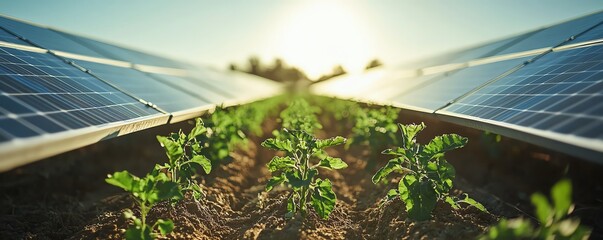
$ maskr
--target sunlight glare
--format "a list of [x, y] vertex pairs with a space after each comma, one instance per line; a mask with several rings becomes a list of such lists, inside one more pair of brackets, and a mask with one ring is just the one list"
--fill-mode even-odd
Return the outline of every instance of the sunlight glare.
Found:
[[279, 33], [280, 38], [276, 47], [276, 52], [289, 64], [300, 67], [311, 79], [315, 79], [324, 74], [330, 73], [335, 65], [341, 64], [345, 70], [351, 73], [361, 72], [365, 66], [374, 56], [375, 50], [372, 39], [362, 15], [352, 9], [351, 2], [335, 1], [305, 1], [302, 5], [298, 6], [286, 15]]

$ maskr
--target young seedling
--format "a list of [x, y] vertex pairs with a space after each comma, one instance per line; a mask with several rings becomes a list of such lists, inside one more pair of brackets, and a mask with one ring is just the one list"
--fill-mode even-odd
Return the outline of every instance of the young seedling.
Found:
[[318, 174], [318, 168], [322, 168], [333, 170], [346, 168], [347, 164], [340, 159], [331, 157], [325, 154], [317, 154], [327, 147], [339, 145], [344, 143], [346, 139], [340, 136], [327, 139], [317, 139], [305, 131], [284, 129], [281, 133], [282, 139], [276, 138], [271, 138], [264, 141], [261, 145], [270, 149], [282, 151], [286, 153], [284, 157], [276, 156], [267, 164], [268, 169], [273, 175], [267, 184], [266, 191], [270, 191], [275, 186], [286, 183], [291, 187], [292, 191], [288, 198], [287, 211], [288, 209], [287, 217], [293, 217], [298, 211], [302, 213], [302, 217], [307, 215], [307, 202], [310, 201], [313, 207], [321, 218], [327, 219], [334, 208], [336, 203], [336, 196], [332, 189], [332, 185], [329, 179], [325, 179], [315, 178]]
[[571, 198], [572, 192], [572, 188], [571, 181], [567, 179], [562, 179], [553, 186], [551, 190], [551, 195], [552, 203], [542, 193], [535, 193], [531, 195], [531, 201], [535, 209], [536, 217], [540, 223], [540, 227], [535, 228], [528, 219], [522, 218], [517, 218], [509, 220], [503, 218], [497, 225], [491, 227], [486, 234], [479, 238], [484, 240], [491, 239], [583, 239], [585, 240], [589, 238], [592, 229], [580, 225], [580, 219], [574, 218], [566, 218], [568, 214], [571, 214], [574, 208]]
[[481, 210], [486, 211], [483, 205], [472, 199], [465, 194], [463, 199], [452, 196], [448, 193], [453, 188], [453, 181], [455, 177], [455, 168], [444, 159], [444, 154], [448, 151], [463, 147], [469, 140], [456, 134], [447, 134], [435, 137], [427, 145], [422, 145], [416, 142], [416, 135], [425, 128], [425, 123], [419, 125], [412, 124], [408, 125], [399, 124], [402, 137], [402, 146], [392, 149], [387, 149], [382, 153], [397, 156], [391, 160], [373, 176], [372, 181], [378, 183], [384, 180], [391, 172], [399, 172], [404, 175], [398, 184], [398, 188], [390, 190], [387, 195], [386, 200], [391, 200], [398, 196], [404, 202], [409, 218], [417, 220], [425, 220], [430, 218], [438, 200], [444, 200], [455, 209], [459, 209], [459, 203], [466, 203]]
[[207, 131], [201, 119], [196, 119], [196, 124], [189, 134], [184, 134], [181, 130], [177, 133], [173, 133], [168, 136], [157, 136], [157, 139], [164, 148], [169, 161], [163, 165], [156, 165], [153, 172], [159, 172], [166, 171], [170, 180], [180, 185], [184, 191], [191, 191], [195, 200], [199, 200], [203, 194], [201, 189], [194, 179], [197, 172], [195, 166], [200, 166], [207, 175], [212, 169], [211, 161], [201, 153], [203, 146], [199, 140]]
[[385, 147], [391, 147], [397, 144], [396, 134], [398, 130], [396, 123], [400, 109], [389, 107], [384, 107], [376, 109], [364, 109], [355, 113], [355, 124], [352, 130], [353, 137], [349, 140], [345, 147], [347, 148], [352, 144], [366, 144], [377, 152], [377, 149], [382, 149]]
[[128, 219], [133, 221], [133, 226], [127, 229], [125, 235], [128, 240], [142, 239], [146, 240], [153, 239], [158, 236], [157, 230], [161, 236], [165, 236], [174, 230], [174, 223], [170, 220], [159, 219], [152, 225], [147, 224], [147, 215], [156, 203], [165, 200], [180, 200], [183, 196], [178, 184], [171, 181], [165, 173], [147, 174], [144, 178], [140, 178], [131, 174], [127, 171], [121, 171], [107, 176], [106, 182], [110, 184], [121, 188], [130, 193], [140, 209], [140, 218], [136, 217], [132, 211], [128, 209], [124, 212], [124, 216]]
[[321, 129], [322, 125], [318, 121], [316, 114], [320, 109], [316, 107], [311, 106], [308, 102], [301, 98], [295, 100], [285, 109], [281, 112], [280, 116], [282, 123], [282, 127], [288, 129], [292, 129], [304, 131], [308, 133], [313, 133], [317, 129]]

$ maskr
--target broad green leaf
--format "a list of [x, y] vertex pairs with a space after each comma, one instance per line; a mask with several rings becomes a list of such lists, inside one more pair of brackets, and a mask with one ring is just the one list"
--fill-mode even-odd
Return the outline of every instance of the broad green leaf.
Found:
[[378, 170], [376, 174], [372, 177], [372, 183], [376, 183], [380, 182], [383, 178], [387, 177], [390, 173], [396, 170], [400, 170], [402, 169], [400, 160], [399, 158], [395, 158], [390, 160], [389, 161], [385, 166]]
[[554, 206], [555, 214], [555, 220], [559, 220], [567, 215], [571, 206], [572, 188], [571, 181], [568, 179], [563, 179], [558, 182], [552, 187], [551, 191], [551, 195]]
[[452, 189], [453, 185], [453, 181], [455, 177], [455, 168], [450, 164], [446, 161], [442, 159], [436, 159], [436, 160], [428, 162], [426, 168], [427, 176], [436, 183], [436, 190], [440, 193], [448, 193]]
[[423, 155], [428, 158], [436, 158], [442, 154], [446, 152], [454, 149], [461, 148], [468, 143], [468, 139], [459, 135], [455, 134], [445, 134], [441, 136], [438, 136], [431, 140], [428, 144], [424, 146], [423, 151]]
[[146, 228], [142, 229], [138, 227], [131, 227], [126, 230], [125, 236], [126, 240], [152, 240], [154, 239], [152, 235], [151, 230], [149, 227], [144, 227]]
[[211, 161], [203, 155], [196, 155], [190, 160], [193, 162], [201, 166], [206, 174], [208, 174], [210, 173], [212, 168]]
[[169, 159], [172, 164], [172, 166], [174, 162], [178, 161], [183, 154], [183, 150], [181, 146], [176, 142], [173, 141], [166, 137], [161, 136], [157, 136], [157, 139], [161, 144], [164, 148]]
[[416, 124], [407, 124], [409, 125], [398, 124], [399, 129], [400, 128], [402, 135], [402, 141], [404, 147], [409, 148], [416, 142], [416, 135], [424, 129], [427, 127], [424, 125], [426, 124], [422, 123], [418, 125]]
[[387, 194], [387, 196], [386, 194], [387, 200], [392, 200], [400, 195], [399, 194], [399, 193], [397, 189], [390, 189]]
[[173, 231], [174, 227], [174, 223], [170, 220], [168, 220], [158, 219], [156, 223], [161, 235], [164, 236], [165, 236]]
[[418, 181], [415, 176], [406, 174], [399, 184], [399, 190], [401, 198], [404, 193], [405, 197], [401, 200], [405, 201], [406, 208], [409, 218], [420, 221], [429, 219], [434, 208], [437, 202], [437, 194], [431, 183], [428, 181]]
[[303, 186], [309, 186], [311, 181], [307, 180], [305, 182], [297, 172], [286, 172], [288, 173], [284, 173], [284, 175], [287, 179], [287, 182], [295, 189], [299, 188]]
[[173, 199], [178, 200], [183, 198], [183, 196], [178, 183], [169, 181], [164, 182], [162, 181], [156, 184], [156, 195], [151, 198], [148, 199], [148, 202], [152, 204], [163, 200]]
[[288, 156], [284, 157], [275, 156], [266, 166], [267, 166], [269, 171], [272, 172], [279, 171], [291, 171], [295, 169], [295, 161], [289, 157]]
[[320, 217], [324, 219], [327, 219], [333, 210], [335, 206], [336, 200], [336, 196], [332, 189], [331, 183], [328, 178], [324, 180], [320, 179], [316, 179], [316, 186], [311, 196], [312, 204], [314, 208]]
[[340, 169], [347, 168], [348, 166], [343, 160], [339, 158], [335, 158], [327, 156], [327, 157], [321, 160], [318, 166], [321, 167], [329, 169]]
[[196, 121], [195, 127], [189, 132], [188, 139], [192, 139], [197, 137], [198, 136], [207, 132], [207, 130], [204, 125], [203, 121], [199, 118], [198, 118], [194, 120]]
[[129, 192], [132, 192], [134, 188], [135, 182], [138, 181], [138, 177], [134, 176], [127, 171], [125, 169], [124, 171], [118, 172], [108, 175], [108, 177], [105, 181], [110, 184], [121, 188]]
[[272, 138], [270, 138], [261, 143], [261, 146], [271, 149], [275, 150], [279, 150], [288, 152], [292, 152], [293, 150], [291, 141], [287, 139], [283, 140], [276, 139]]
[[543, 194], [539, 193], [535, 193], [531, 195], [531, 201], [532, 203], [535, 207], [535, 212], [537, 219], [542, 223], [540, 224], [546, 225], [550, 222], [552, 213], [553, 213], [553, 210], [548, 200]]
[[338, 137], [328, 138], [330, 139], [318, 140], [316, 142], [316, 147], [320, 149], [326, 148], [327, 147], [334, 146], [342, 144], [346, 142], [346, 139], [340, 136], [336, 136]]
[[268, 180], [267, 184], [265, 188], [266, 191], [270, 191], [274, 188], [273, 187], [278, 185], [284, 182], [287, 179], [282, 175], [276, 175], [278, 176], [274, 176]]

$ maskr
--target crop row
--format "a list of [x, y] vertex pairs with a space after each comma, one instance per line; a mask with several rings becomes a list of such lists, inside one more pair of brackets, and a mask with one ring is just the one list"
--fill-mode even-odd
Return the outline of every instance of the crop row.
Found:
[[[372, 181], [376, 184], [384, 184], [393, 173], [399, 174], [397, 187], [390, 190], [384, 198], [383, 202], [399, 199], [403, 202], [409, 218], [418, 221], [429, 219], [438, 201], [446, 202], [456, 209], [468, 206], [487, 211], [484, 206], [467, 195], [457, 196], [450, 193], [454, 185], [455, 169], [445, 158], [445, 152], [464, 147], [468, 139], [456, 134], [446, 134], [435, 137], [425, 144], [417, 142], [416, 136], [426, 127], [424, 123], [404, 125], [396, 123], [400, 110], [389, 107], [365, 107], [350, 101], [316, 98], [312, 99], [313, 105], [300, 97], [290, 102], [278, 117], [281, 127], [272, 131], [273, 137], [261, 142], [262, 146], [279, 152], [266, 166], [272, 175], [264, 190], [269, 191], [280, 185], [289, 189], [286, 218], [291, 218], [299, 214], [303, 217], [307, 216], [309, 205], [322, 219], [327, 219], [337, 205], [337, 198], [331, 181], [327, 178], [319, 178], [320, 170], [338, 170], [348, 167], [344, 160], [328, 155], [324, 148], [345, 144], [345, 149], [358, 145], [368, 146], [371, 150], [366, 170], [373, 170], [377, 163], [372, 159], [379, 153], [393, 156], [386, 165], [375, 171]], [[157, 165], [144, 177], [137, 177], [126, 171], [117, 172], [108, 176], [106, 182], [129, 192], [139, 208], [138, 211], [126, 210], [124, 216], [132, 224], [125, 232], [126, 239], [153, 239], [159, 235], [165, 236], [174, 230], [174, 223], [168, 219], [159, 219], [153, 223], [148, 223], [146, 217], [150, 209], [159, 202], [166, 201], [175, 204], [189, 194], [197, 202], [204, 198], [203, 186], [198, 183], [199, 176], [210, 174], [211, 170], [223, 162], [235, 148], [246, 145], [247, 134], [260, 135], [263, 131], [261, 127], [266, 117], [275, 115], [282, 102], [282, 97], [237, 107], [225, 109], [219, 108], [209, 116], [195, 120], [195, 125], [188, 134], [181, 131], [157, 138], [167, 155], [167, 161]], [[522, 218], [509, 220], [503, 219], [480, 238], [484, 239], [535, 238], [547, 239], [551, 237], [574, 239], [587, 239], [591, 231], [580, 224], [578, 219], [566, 217], [573, 209], [571, 202], [571, 183], [567, 180], [562, 180], [551, 189], [552, 204], [543, 194], [537, 193], [531, 196], [539, 223], [538, 228], [528, 220]], [[315, 137], [316, 131], [322, 128], [318, 115], [322, 111], [331, 114], [337, 122], [334, 126], [350, 132], [349, 140], [341, 136], [319, 139]]]

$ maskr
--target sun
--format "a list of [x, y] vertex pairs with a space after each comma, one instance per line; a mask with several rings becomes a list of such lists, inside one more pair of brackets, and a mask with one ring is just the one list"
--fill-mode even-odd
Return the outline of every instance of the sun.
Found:
[[277, 54], [290, 64], [299, 67], [306, 72], [309, 78], [316, 79], [321, 75], [331, 72], [334, 66], [340, 64], [349, 72], [357, 72], [362, 71], [364, 67], [374, 56], [375, 49], [372, 36], [363, 15], [350, 6], [351, 2], [319, 0], [315, 1], [306, 1], [287, 12], [283, 19], [283, 23], [278, 30], [278, 40], [275, 48]]

